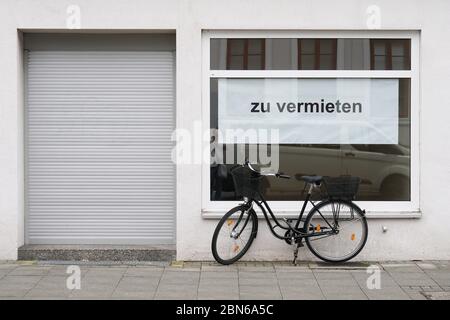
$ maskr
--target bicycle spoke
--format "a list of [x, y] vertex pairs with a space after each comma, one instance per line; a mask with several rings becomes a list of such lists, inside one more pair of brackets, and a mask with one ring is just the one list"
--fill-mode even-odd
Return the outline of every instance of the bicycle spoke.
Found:
[[226, 261], [231, 260], [242, 253], [243, 250], [248, 250], [247, 246], [252, 239], [252, 229], [254, 226], [254, 215], [250, 216], [246, 215], [241, 218], [241, 210], [229, 216], [226, 220], [222, 220], [220, 225], [216, 228], [215, 235], [215, 239], [213, 245], [215, 249], [215, 259], [217, 256], [221, 259]]
[[[313, 211], [312, 215], [307, 222], [309, 224], [308, 231], [309, 236], [307, 240], [308, 245], [315, 254], [327, 261], [341, 261], [353, 257], [355, 253], [359, 252], [365, 242], [366, 236], [366, 223], [364, 218], [359, 211], [355, 211], [352, 206], [344, 202], [335, 201], [327, 204], [317, 210]], [[329, 234], [319, 234], [324, 230], [320, 227], [330, 225], [334, 226]], [[330, 211], [331, 217], [326, 217], [321, 213]]]

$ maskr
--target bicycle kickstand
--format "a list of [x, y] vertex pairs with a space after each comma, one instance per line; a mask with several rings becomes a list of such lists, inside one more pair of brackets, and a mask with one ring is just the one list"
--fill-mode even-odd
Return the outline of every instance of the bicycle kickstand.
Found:
[[294, 238], [292, 238], [292, 244], [294, 247], [294, 258], [292, 263], [294, 264], [292, 265], [296, 265], [296, 261], [298, 256], [299, 246], [298, 242], [297, 244]]

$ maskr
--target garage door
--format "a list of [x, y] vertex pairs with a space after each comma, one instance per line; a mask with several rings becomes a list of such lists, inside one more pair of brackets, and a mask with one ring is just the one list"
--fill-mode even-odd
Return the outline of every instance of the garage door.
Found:
[[174, 244], [175, 216], [175, 169], [171, 159], [171, 134], [174, 127], [175, 104], [174, 99], [174, 51], [132, 51], [128, 46], [125, 51], [117, 50], [93, 51], [31, 50], [27, 51], [26, 102], [26, 224], [27, 243], [35, 244]]

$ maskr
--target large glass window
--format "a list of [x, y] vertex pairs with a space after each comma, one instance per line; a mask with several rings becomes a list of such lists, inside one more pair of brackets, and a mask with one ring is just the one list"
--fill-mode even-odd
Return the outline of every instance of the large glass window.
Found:
[[[297, 96], [317, 101], [319, 110], [321, 95], [325, 95], [325, 115], [329, 94], [342, 104], [343, 100], [362, 96], [367, 98], [372, 113], [387, 107], [384, 103], [389, 95], [393, 112], [390, 113], [395, 127], [395, 141], [372, 138], [369, 143], [357, 139], [345, 141], [319, 139], [315, 141], [301, 142], [291, 141], [279, 144], [279, 170], [292, 176], [311, 175], [337, 176], [344, 175], [360, 176], [361, 183], [357, 199], [361, 201], [411, 201], [411, 103], [412, 73], [391, 73], [395, 70], [411, 71], [411, 39], [329, 38], [267, 38], [243, 39], [211, 38], [210, 44], [209, 104], [210, 127], [213, 133], [212, 140], [217, 139], [216, 131], [221, 129], [221, 99], [227, 99], [230, 104], [242, 91], [242, 96], [248, 95], [254, 82], [262, 82], [260, 92], [264, 99], [275, 96], [279, 100], [289, 96], [294, 84]], [[228, 144], [217, 145], [226, 155], [225, 148], [234, 149], [233, 159], [223, 159], [224, 165], [211, 164], [210, 169], [209, 201], [237, 200], [232, 178], [228, 171], [248, 154], [249, 150], [261, 147], [260, 143]], [[264, 184], [265, 195], [268, 200], [281, 201], [303, 200], [305, 195], [301, 191], [302, 183], [294, 179], [288, 180], [267, 178]], [[282, 88], [282, 81], [270, 81], [270, 79], [284, 79], [279, 73], [273, 73], [269, 70], [342, 70], [342, 76], [336, 72], [329, 76], [322, 73], [316, 76], [309, 72], [307, 76], [288, 74], [289, 79], [302, 79], [302, 81], [286, 82], [286, 86]], [[227, 70], [252, 70], [268, 70], [259, 77], [244, 72], [227, 76]], [[342, 88], [346, 82], [339, 79], [348, 79], [360, 89], [355, 96]], [[381, 92], [374, 89], [374, 83], [387, 84], [386, 91]], [[300, 101], [290, 101], [296, 105], [296, 112], [306, 112]], [[344, 70], [360, 70], [366, 72], [355, 77]], [[383, 128], [373, 126], [373, 134], [384, 135]], [[302, 121], [298, 123], [299, 137], [305, 126]], [[232, 91], [233, 97], [226, 96], [224, 87]], [[279, 85], [279, 96], [273, 87]], [[241, 106], [237, 103], [236, 108], [245, 108], [248, 104]], [[336, 114], [336, 119], [341, 119], [344, 115]], [[377, 70], [377, 75], [372, 78], [373, 70]], [[240, 88], [238, 80], [244, 80]], [[361, 85], [367, 81], [371, 83], [366, 86]], [[336, 100], [331, 101], [336, 105]]]

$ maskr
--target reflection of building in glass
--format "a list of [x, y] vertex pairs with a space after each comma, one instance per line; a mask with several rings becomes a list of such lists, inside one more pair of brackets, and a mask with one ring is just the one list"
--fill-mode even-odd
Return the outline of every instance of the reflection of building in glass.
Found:
[[227, 44], [227, 69], [232, 70], [234, 69], [238, 70], [265, 69], [265, 39], [228, 39]]
[[336, 39], [322, 38], [304, 38], [300, 39], [276, 38], [266, 39], [212, 39], [211, 44], [211, 69], [222, 70], [411, 70], [410, 51], [410, 39], [377, 39], [343, 38]]

